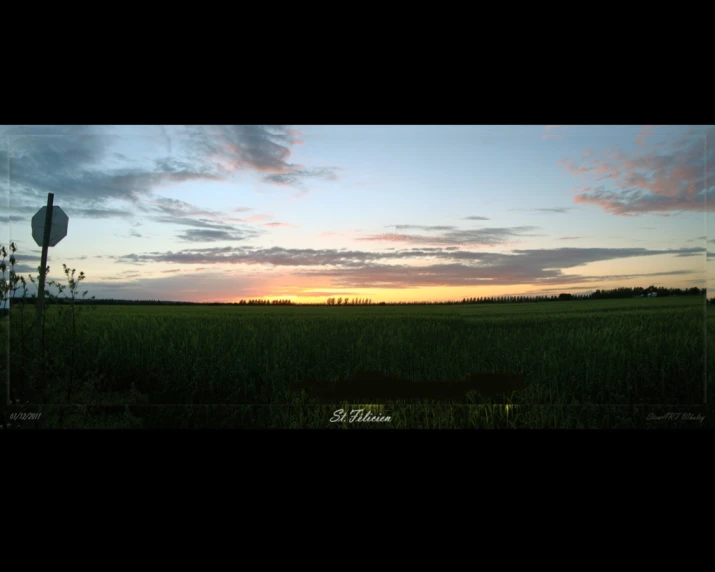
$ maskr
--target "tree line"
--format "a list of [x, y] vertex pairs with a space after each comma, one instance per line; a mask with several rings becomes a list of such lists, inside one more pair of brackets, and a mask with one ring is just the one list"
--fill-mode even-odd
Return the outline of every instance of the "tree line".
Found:
[[681, 296], [707, 296], [706, 288], [701, 289], [697, 287], [692, 287], [687, 289], [658, 287], [652, 285], [646, 288], [634, 287], [636, 288], [618, 288], [610, 290], [597, 290], [589, 297], [594, 298], [624, 298], [636, 296], [636, 297], [645, 296], [654, 292], [658, 297]]
[[[195, 302], [173, 301], [151, 300], [135, 300], [113, 299], [96, 299], [88, 300], [76, 300], [74, 304], [101, 305], [169, 305], [173, 306], [184, 305], [195, 305]], [[25, 298], [16, 298], [12, 303], [18, 305], [24, 304], [33, 305], [36, 303], [36, 294], [33, 292]], [[61, 298], [53, 300], [53, 304], [62, 304], [69, 303], [65, 300]]]
[[640, 287], [621, 287], [609, 290], [598, 289], [591, 294], [578, 294], [562, 293], [558, 295], [514, 296], [480, 297], [464, 298], [461, 303], [466, 304], [493, 303], [525, 303], [572, 300], [603, 299], [632, 298], [645, 297], [652, 293], [659, 297], [682, 296], [706, 296], [706, 289], [695, 287], [685, 289], [650, 286], [646, 288]]
[[[645, 297], [653, 293], [660, 297], [689, 296], [708, 296], [705, 288], [693, 287], [686, 289], [650, 286], [646, 288], [638, 287], [631, 288], [621, 287], [609, 290], [599, 289], [589, 294], [581, 294], [561, 293], [557, 295], [517, 296], [493, 296], [464, 298], [460, 301], [424, 301], [376, 302], [368, 298], [329, 297], [325, 302], [297, 303], [289, 299], [270, 300], [260, 299], [242, 299], [236, 302], [194, 302], [180, 301], [107, 299], [75, 300], [75, 304], [110, 305], [154, 305], [177, 306], [197, 305], [210, 306], [241, 306], [248, 305], [269, 306], [284, 305], [337, 306], [394, 305], [443, 305], [466, 304], [523, 303], [532, 303], [573, 300], [632, 298]], [[33, 292], [26, 298], [16, 298], [13, 303], [34, 305], [37, 297]], [[66, 300], [60, 298], [53, 303], [58, 304], [70, 303]], [[711, 298], [707, 303], [715, 303], [715, 298]]]
[[[95, 305], [155, 305], [178, 306], [195, 305], [218, 306], [230, 305], [234, 306], [239, 305], [292, 305], [295, 303], [289, 299], [275, 300], [251, 299], [247, 300], [243, 299], [237, 302], [200, 302], [178, 301], [146, 300], [101, 299], [95, 299], [91, 300], [78, 300], [74, 302]], [[19, 298], [15, 300], [15, 304], [25, 304], [34, 305], [36, 301], [36, 295], [33, 293], [26, 298]], [[60, 304], [67, 303], [64, 299], [59, 299], [53, 303]]]
[[352, 300], [346, 297], [339, 297], [337, 298], [327, 298], [326, 304], [330, 306], [335, 305], [367, 305], [372, 304], [372, 300], [365, 298], [359, 298], [355, 297]]
[[291, 305], [295, 303], [289, 299], [273, 300], [252, 299], [248, 300], [242, 300], [237, 303], [233, 303], [233, 305]]

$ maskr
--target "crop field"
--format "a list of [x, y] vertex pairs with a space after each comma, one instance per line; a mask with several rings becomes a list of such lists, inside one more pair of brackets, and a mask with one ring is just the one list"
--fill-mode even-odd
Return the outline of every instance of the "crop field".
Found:
[[[82, 306], [74, 308], [48, 305], [44, 330], [44, 360], [38, 363], [32, 335], [34, 307], [17, 305], [2, 322], [0, 372], [7, 379], [12, 411], [41, 412], [40, 420], [22, 421], [21, 426], [80, 428], [303, 428], [340, 429], [459, 428], [699, 428], [715, 426], [708, 404], [713, 398], [715, 317], [701, 298], [676, 298], [572, 301], [522, 304], [334, 307], [320, 306], [183, 306]], [[471, 373], [520, 374], [525, 381], [524, 386], [495, 397], [469, 391], [463, 399], [450, 401], [389, 399], [368, 403], [320, 402], [298, 386], [309, 379], [337, 385], [358, 372], [375, 371], [407, 379], [438, 382], [463, 379]], [[363, 409], [384, 421], [331, 420], [338, 409], [347, 412]]]

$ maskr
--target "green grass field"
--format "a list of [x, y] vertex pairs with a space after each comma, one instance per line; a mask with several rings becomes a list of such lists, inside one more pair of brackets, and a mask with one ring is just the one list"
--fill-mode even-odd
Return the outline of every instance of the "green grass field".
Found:
[[[44, 395], [40, 422], [20, 422], [21, 427], [152, 427], [351, 428], [702, 428], [715, 426], [709, 406], [704, 405], [706, 378], [708, 402], [713, 398], [713, 366], [705, 339], [714, 340], [713, 313], [707, 318], [702, 298], [682, 298], [573, 301], [523, 304], [331, 307], [285, 306], [203, 307], [109, 306], [83, 307], [77, 317], [73, 357], [72, 326], [67, 307], [49, 306], [45, 331]], [[471, 392], [464, 401], [451, 403], [385, 401], [368, 408], [392, 419], [385, 423], [330, 422], [333, 411], [361, 409], [354, 403], [319, 404], [294, 386], [307, 378], [338, 382], [364, 370], [376, 370], [414, 380], [450, 380], [463, 378], [471, 372], [524, 373], [527, 386], [497, 400]], [[9, 379], [13, 411], [40, 411], [32, 402], [39, 393], [31, 386], [32, 340], [29, 332], [35, 308], [14, 306], [3, 324], [2, 374]], [[668, 413], [681, 413], [668, 419], [656, 419]], [[687, 418], [684, 414], [705, 416], [703, 420]]]

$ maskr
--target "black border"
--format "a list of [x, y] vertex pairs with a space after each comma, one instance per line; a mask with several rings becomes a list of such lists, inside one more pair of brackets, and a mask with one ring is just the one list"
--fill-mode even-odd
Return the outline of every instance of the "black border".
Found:
[[291, 77], [290, 70], [254, 75], [247, 71], [228, 72], [223, 66], [212, 73], [210, 64], [175, 76], [170, 66], [158, 69], [114, 70], [109, 67], [103, 75], [79, 68], [63, 77], [35, 65], [27, 71], [15, 70], [10, 87], [3, 92], [4, 104], [0, 110], [0, 124], [94, 124], [98, 125], [205, 124], [362, 124], [555, 125], [680, 125], [715, 124], [710, 92], [702, 82], [668, 81], [667, 74], [655, 81], [647, 77], [620, 76], [612, 64], [594, 63], [592, 72], [572, 73], [548, 59], [527, 71], [508, 64], [495, 74], [496, 63], [486, 68], [490, 56], [484, 56], [465, 67], [450, 68], [447, 62], [420, 68], [420, 62], [404, 62], [405, 70], [398, 73], [388, 61], [385, 69], [373, 64], [351, 69], [339, 67], [339, 72], [327, 76], [304, 72], [300, 78]]
[[389, 430], [361, 431], [281, 430], [140, 430], [0, 431], [0, 444], [9, 476], [19, 476], [19, 486], [35, 487], [49, 475], [80, 489], [101, 483], [109, 497], [114, 485], [133, 487], [167, 478], [173, 483], [191, 482], [199, 495], [204, 484], [209, 495], [216, 492], [217, 483], [234, 482], [238, 492], [247, 482], [267, 491], [278, 482], [287, 491], [304, 493], [303, 485], [314, 491], [332, 494], [337, 502], [340, 492], [390, 488], [407, 492], [415, 484], [433, 484], [432, 493], [452, 490], [467, 479], [474, 488], [463, 493], [483, 498], [478, 486], [497, 477], [510, 491], [511, 500], [540, 495], [542, 482], [546, 487], [561, 486], [564, 497], [572, 486], [580, 498], [588, 498], [590, 485], [595, 485], [594, 494], [612, 487], [621, 494], [665, 482], [670, 490], [682, 481], [695, 495], [707, 470], [705, 463], [712, 446], [715, 430], [625, 430]]

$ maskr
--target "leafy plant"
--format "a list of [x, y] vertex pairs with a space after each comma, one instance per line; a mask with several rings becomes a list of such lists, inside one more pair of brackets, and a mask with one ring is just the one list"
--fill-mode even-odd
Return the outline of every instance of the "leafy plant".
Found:
[[[10, 242], [9, 250], [10, 256], [6, 263], [8, 248], [0, 245], [0, 298], [3, 314], [9, 317], [11, 308], [5, 308], [9, 302], [14, 314], [19, 310], [18, 319], [11, 322], [19, 335], [19, 344], [11, 346], [13, 360], [7, 359], [7, 394], [11, 403], [43, 403], [46, 397], [48, 380], [58, 381], [65, 378], [67, 383], [64, 392], [66, 403], [71, 403], [78, 376], [79, 313], [86, 308], [77, 306], [77, 302], [86, 298], [88, 291], [79, 292], [81, 284], [87, 276], [63, 264], [66, 285], [54, 280], [47, 281], [44, 294], [46, 301], [39, 332], [35, 331], [36, 321], [24, 313], [29, 301], [36, 312], [37, 295], [33, 293], [28, 297], [28, 282], [38, 288], [41, 269], [38, 265], [38, 276], [28, 276], [28, 281], [15, 272], [17, 246]], [[48, 316], [52, 315], [52, 336], [61, 342], [60, 347], [47, 348]], [[86, 372], [81, 376], [84, 381], [102, 378]], [[31, 347], [32, 332], [38, 336], [39, 347]], [[9, 340], [10, 332], [10, 321], [8, 318], [6, 330]], [[58, 387], [51, 388], [56, 401]], [[65, 352], [63, 344], [68, 345], [69, 352]], [[64, 413], [62, 409], [60, 415], [60, 426]], [[45, 269], [46, 277], [50, 270], [48, 265]], [[56, 287], [57, 293], [52, 293], [52, 287]], [[21, 298], [16, 296], [21, 289]], [[9, 267], [9, 277], [5, 276]], [[63, 356], [70, 355], [68, 360]]]

